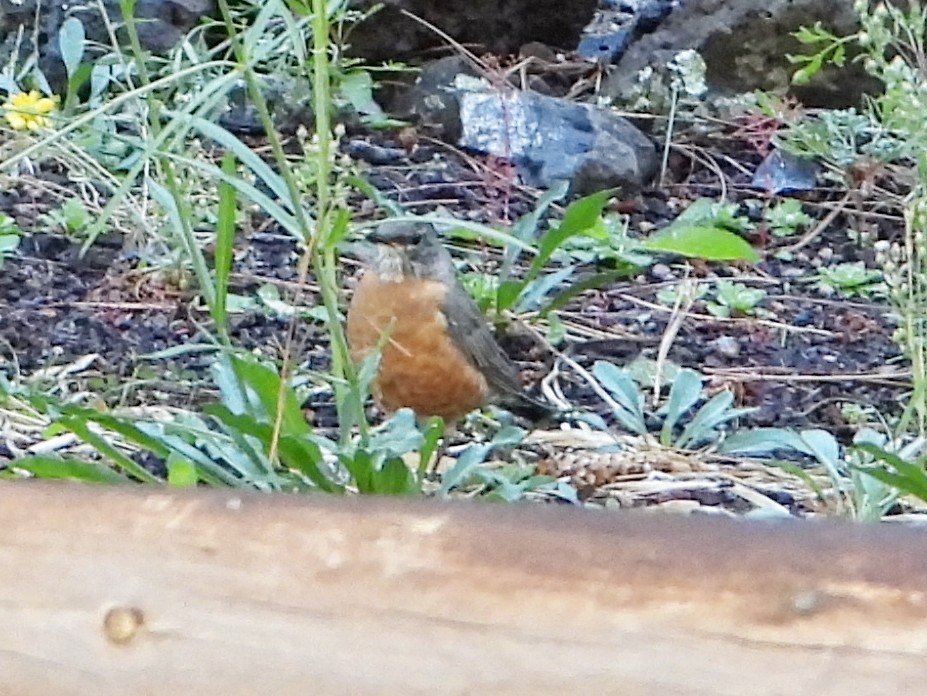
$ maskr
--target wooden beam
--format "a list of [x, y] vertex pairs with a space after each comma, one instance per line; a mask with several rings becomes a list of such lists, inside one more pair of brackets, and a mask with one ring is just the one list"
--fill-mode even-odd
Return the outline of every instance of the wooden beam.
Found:
[[510, 506], [390, 499], [344, 499], [134, 487], [113, 488], [33, 483], [0, 483], [0, 694], [17, 696], [112, 695], [498, 694], [736, 695], [855, 696], [922, 693], [927, 676], [927, 535], [912, 528], [802, 522], [765, 523], [596, 512], [549, 506]]

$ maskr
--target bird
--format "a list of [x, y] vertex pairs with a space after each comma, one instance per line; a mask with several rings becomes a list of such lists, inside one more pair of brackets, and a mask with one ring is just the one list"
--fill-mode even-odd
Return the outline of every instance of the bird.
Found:
[[472, 297], [461, 284], [451, 256], [429, 222], [386, 221], [366, 236], [375, 245], [373, 256], [356, 287], [346, 317], [346, 335], [351, 358], [358, 363], [382, 346], [378, 371], [372, 383], [373, 399], [387, 412], [410, 408], [421, 419], [439, 415], [446, 424], [454, 423], [469, 412], [492, 402], [519, 416], [535, 422], [551, 415], [554, 409], [525, 392], [516, 366], [500, 347]]

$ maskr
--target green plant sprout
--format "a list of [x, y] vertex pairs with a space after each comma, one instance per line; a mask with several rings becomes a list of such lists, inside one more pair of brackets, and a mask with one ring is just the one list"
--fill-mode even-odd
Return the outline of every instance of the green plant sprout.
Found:
[[785, 199], [770, 207], [765, 212], [764, 217], [772, 234], [777, 237], [785, 237], [795, 235], [800, 228], [807, 227], [815, 220], [802, 210], [801, 204], [797, 199]]
[[657, 432], [660, 445], [680, 449], [694, 449], [719, 442], [722, 437], [722, 426], [755, 411], [755, 409], [734, 407], [734, 395], [728, 390], [723, 390], [708, 399], [703, 390], [703, 377], [691, 369], [677, 369], [672, 378], [668, 396], [662, 406], [652, 411], [645, 410], [646, 399], [640, 383], [630, 368], [623, 369], [605, 361], [596, 361], [591, 373], [612, 398], [610, 404], [612, 413], [621, 426], [633, 433], [640, 435]]
[[69, 198], [58, 207], [51, 210], [39, 217], [39, 222], [59, 230], [68, 236], [77, 238], [86, 236], [94, 220], [92, 215], [83, 202], [75, 198]]
[[808, 55], [787, 55], [788, 60], [794, 65], [802, 66], [793, 74], [792, 83], [798, 85], [804, 85], [828, 63], [841, 67], [846, 63], [846, 44], [857, 40], [857, 35], [839, 37], [825, 29], [820, 20], [811, 27], [803, 27], [792, 34], [800, 43], [810, 46], [819, 45], [820, 49], [815, 53]]
[[2, 269], [5, 259], [12, 255], [19, 246], [23, 234], [13, 218], [5, 213], [0, 212], [0, 267]]
[[[894, 447], [885, 436], [865, 428], [855, 434], [853, 447], [842, 448], [832, 434], [820, 429], [810, 429], [799, 431], [781, 428], [758, 428], [753, 430], [734, 433], [720, 444], [718, 452], [743, 456], [772, 456], [778, 452], [797, 453], [812, 459], [822, 466], [833, 487], [830, 496], [836, 498], [850, 516], [860, 521], [878, 521], [897, 501], [900, 493], [910, 493], [916, 496], [927, 495], [927, 479], [923, 472], [923, 441], [914, 441], [894, 452]], [[823, 498], [825, 494], [802, 468], [788, 462], [779, 462], [782, 468], [802, 478]], [[918, 462], [913, 464], [908, 461], [918, 457]], [[915, 470], [920, 466], [920, 474]]]
[[887, 288], [882, 281], [883, 276], [881, 272], [877, 270], [868, 269], [863, 262], [847, 262], [820, 268], [815, 283], [818, 290], [827, 295], [836, 294], [844, 297], [861, 296], [869, 297], [880, 294], [884, 294]]
[[[665, 287], [657, 291], [655, 297], [661, 304], [672, 307], [677, 303], [681, 290], [681, 281]], [[709, 291], [709, 284], [705, 283], [697, 283], [691, 296], [693, 301], [701, 300], [707, 296]]]
[[758, 313], [758, 306], [766, 297], [766, 291], [758, 288], [752, 288], [742, 283], [725, 280], [718, 280], [713, 289], [713, 299], [707, 302], [706, 307], [710, 314], [719, 317], [744, 316], [754, 315]]

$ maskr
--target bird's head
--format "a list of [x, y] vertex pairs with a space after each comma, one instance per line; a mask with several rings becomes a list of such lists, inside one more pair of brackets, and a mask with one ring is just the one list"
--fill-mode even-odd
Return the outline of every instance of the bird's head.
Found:
[[376, 244], [376, 254], [373, 260], [373, 266], [380, 277], [388, 281], [396, 281], [409, 278], [447, 282], [455, 277], [455, 269], [450, 255], [441, 242], [431, 224], [423, 222], [389, 221], [382, 224], [367, 236], [368, 240]]

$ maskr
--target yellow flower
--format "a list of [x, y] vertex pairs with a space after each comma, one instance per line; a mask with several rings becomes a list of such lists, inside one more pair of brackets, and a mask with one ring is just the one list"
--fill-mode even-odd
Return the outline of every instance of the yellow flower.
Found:
[[51, 127], [51, 120], [45, 115], [55, 110], [57, 103], [57, 99], [52, 97], [43, 97], [37, 90], [32, 90], [28, 93], [24, 92], [9, 95], [3, 106], [6, 120], [14, 130], [28, 130], [32, 131]]

